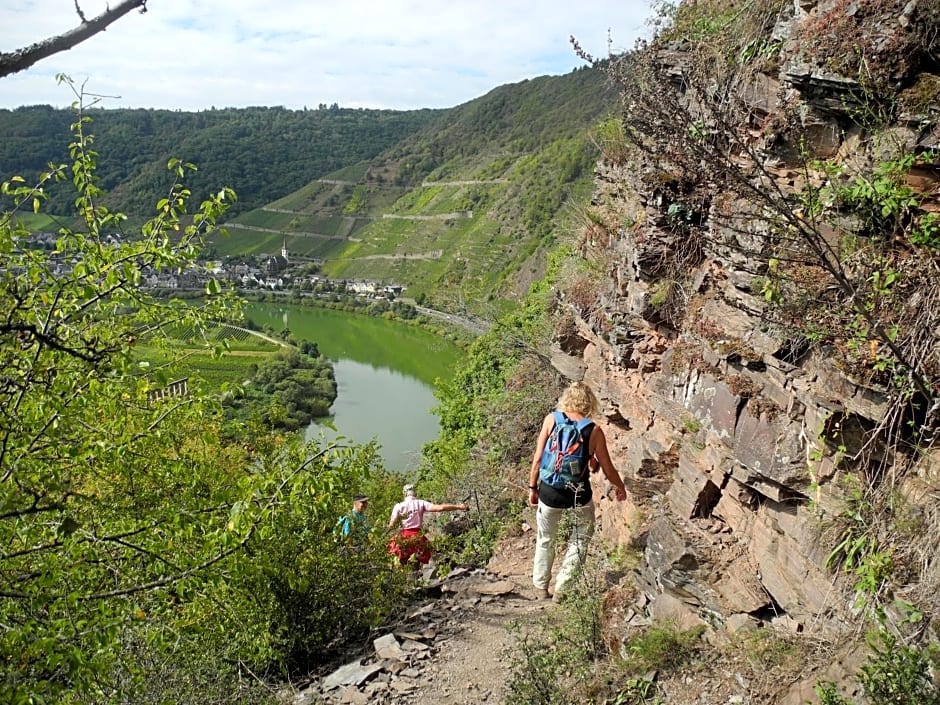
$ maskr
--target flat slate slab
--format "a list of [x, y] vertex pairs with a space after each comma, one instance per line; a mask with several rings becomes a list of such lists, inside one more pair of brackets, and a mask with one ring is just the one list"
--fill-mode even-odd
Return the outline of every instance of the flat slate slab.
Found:
[[370, 676], [382, 670], [383, 666], [379, 663], [369, 663], [364, 665], [357, 661], [342, 666], [324, 679], [322, 685], [324, 691], [332, 690], [341, 686], [345, 686], [354, 685], [358, 686], [365, 682]]

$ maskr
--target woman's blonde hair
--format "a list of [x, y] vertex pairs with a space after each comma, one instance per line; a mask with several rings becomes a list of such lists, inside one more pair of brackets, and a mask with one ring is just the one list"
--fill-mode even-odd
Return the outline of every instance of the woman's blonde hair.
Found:
[[574, 382], [565, 389], [560, 398], [558, 404], [558, 410], [565, 412], [571, 412], [578, 413], [586, 417], [596, 416], [600, 410], [599, 401], [589, 386], [582, 382]]

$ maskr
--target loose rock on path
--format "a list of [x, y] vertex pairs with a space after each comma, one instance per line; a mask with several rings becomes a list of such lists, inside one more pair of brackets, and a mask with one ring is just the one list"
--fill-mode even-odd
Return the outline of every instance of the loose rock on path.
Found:
[[356, 705], [390, 705], [430, 701], [438, 705], [465, 705], [503, 702], [506, 685], [511, 676], [512, 654], [519, 630], [524, 630], [552, 607], [551, 601], [542, 599], [531, 585], [530, 575], [535, 533], [524, 526], [523, 535], [503, 540], [486, 569], [457, 569], [441, 581], [431, 578], [432, 571], [426, 571], [428, 596], [417, 603], [400, 625], [378, 635], [368, 650], [301, 690], [290, 693], [284, 700], [291, 705], [313, 705], [320, 702]]

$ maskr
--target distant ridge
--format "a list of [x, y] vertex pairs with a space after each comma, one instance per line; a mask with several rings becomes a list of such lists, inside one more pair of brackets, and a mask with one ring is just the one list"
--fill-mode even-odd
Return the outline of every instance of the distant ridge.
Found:
[[[326, 276], [375, 280], [407, 286], [409, 295], [426, 298], [440, 309], [486, 315], [523, 291], [542, 271], [543, 252], [565, 233], [565, 225], [586, 201], [597, 151], [590, 130], [617, 110], [617, 95], [599, 71], [583, 67], [563, 76], [545, 76], [499, 87], [477, 99], [448, 110], [388, 111], [334, 108], [295, 111], [277, 107], [214, 110], [192, 113], [161, 110], [89, 109], [99, 157], [99, 178], [111, 208], [141, 219], [150, 215], [170, 182], [165, 163], [173, 156], [195, 164], [199, 169], [187, 181], [196, 202], [224, 185], [234, 187], [239, 199], [226, 224], [230, 237], [213, 239], [208, 254], [245, 256], [279, 252], [284, 242], [293, 256], [320, 261]], [[0, 173], [32, 179], [50, 163], [66, 163], [72, 111], [42, 105], [0, 111]], [[70, 213], [71, 203], [52, 196], [49, 213]]]
[[[376, 155], [432, 122], [442, 110], [395, 111], [334, 108], [311, 110], [255, 107], [194, 112], [161, 110], [92, 108], [84, 112], [93, 120], [87, 129], [95, 136], [95, 146], [99, 153], [99, 174], [112, 208], [132, 214], [150, 214], [168, 184], [167, 161], [173, 157], [195, 164], [199, 169], [187, 181], [197, 199], [226, 185], [235, 189], [239, 197], [236, 212], [259, 207], [321, 176]], [[75, 119], [74, 110], [34, 106], [0, 111], [0, 168], [5, 177], [16, 173], [31, 180], [50, 163], [68, 163], [69, 126]], [[52, 213], [70, 213], [68, 201], [52, 201]]]

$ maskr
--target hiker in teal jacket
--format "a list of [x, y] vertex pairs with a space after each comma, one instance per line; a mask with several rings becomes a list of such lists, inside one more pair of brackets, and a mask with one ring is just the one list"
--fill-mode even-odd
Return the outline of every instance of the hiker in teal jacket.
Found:
[[[568, 537], [568, 548], [555, 581], [554, 600], [560, 600], [586, 556], [588, 543], [594, 532], [595, 514], [590, 474], [600, 468], [609, 482], [614, 486], [617, 501], [626, 500], [626, 488], [609, 455], [604, 432], [590, 420], [599, 413], [599, 403], [593, 391], [584, 382], [575, 382], [563, 392], [555, 411], [544, 418], [533, 455], [529, 479], [529, 504], [536, 507], [537, 540], [533, 566], [533, 584], [544, 598], [550, 597], [549, 587], [560, 520], [567, 511], [572, 513], [571, 531]], [[544, 467], [552, 453], [551, 443], [557, 436], [553, 432], [557, 424], [566, 424], [570, 421], [578, 430], [577, 452], [568, 457], [574, 458], [571, 476], [563, 482], [553, 482], [551, 467]]]
[[362, 543], [369, 533], [370, 529], [365, 513], [369, 500], [368, 496], [360, 494], [354, 497], [351, 512], [338, 520], [335, 532], [338, 540], [343, 540], [349, 544], [356, 545]]

